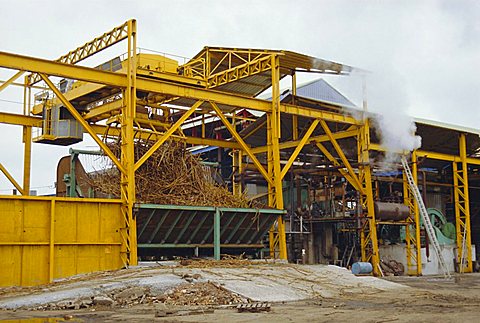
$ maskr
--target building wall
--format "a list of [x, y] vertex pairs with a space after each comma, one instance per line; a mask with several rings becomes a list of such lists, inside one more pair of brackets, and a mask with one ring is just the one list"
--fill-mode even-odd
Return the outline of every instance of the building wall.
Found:
[[29, 286], [49, 283], [56, 279], [89, 272], [118, 269], [123, 266], [120, 255], [122, 245], [120, 233], [120, 228], [124, 226], [120, 208], [120, 200], [77, 199], [45, 197], [0, 196], [0, 286]]

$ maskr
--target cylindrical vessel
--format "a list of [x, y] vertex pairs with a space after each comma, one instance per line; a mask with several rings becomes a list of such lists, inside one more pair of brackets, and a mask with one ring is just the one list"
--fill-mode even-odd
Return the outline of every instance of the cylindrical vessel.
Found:
[[357, 275], [360, 274], [369, 274], [372, 272], [373, 268], [371, 263], [367, 262], [356, 262], [354, 263], [353, 264], [351, 270], [353, 274]]
[[409, 215], [410, 211], [407, 205], [397, 203], [375, 202], [375, 217], [380, 220], [387, 221], [401, 221], [407, 219]]

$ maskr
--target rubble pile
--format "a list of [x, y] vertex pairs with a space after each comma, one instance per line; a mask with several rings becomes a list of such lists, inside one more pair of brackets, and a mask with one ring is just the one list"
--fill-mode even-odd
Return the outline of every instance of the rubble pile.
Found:
[[243, 303], [247, 300], [223, 288], [219, 285], [211, 282], [197, 282], [199, 283], [187, 284], [183, 284], [171, 291], [166, 293], [161, 300], [164, 303], [168, 305], [186, 305], [190, 306], [207, 305], [229, 305], [234, 304]]
[[59, 301], [35, 307], [22, 307], [19, 309], [28, 310], [37, 310], [41, 311], [50, 310], [76, 310], [86, 308], [119, 308], [129, 307], [141, 304], [153, 304], [173, 306], [201, 306], [228, 305], [248, 302], [249, 300], [227, 290], [218, 284], [211, 282], [199, 282], [200, 275], [186, 275], [182, 277], [187, 283], [180, 285], [173, 289], [167, 290], [164, 294], [158, 295], [152, 294], [148, 288], [137, 286], [111, 292], [107, 294], [101, 294], [91, 297], [83, 297], [75, 299]]

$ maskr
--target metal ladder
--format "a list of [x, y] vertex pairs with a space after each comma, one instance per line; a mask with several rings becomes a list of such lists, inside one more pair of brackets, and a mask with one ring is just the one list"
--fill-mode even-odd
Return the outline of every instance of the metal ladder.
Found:
[[429, 217], [423, 200], [420, 194], [420, 192], [415, 182], [406, 158], [405, 156], [402, 156], [401, 161], [403, 167], [410, 187], [414, 197], [418, 205], [419, 211], [422, 218], [423, 222], [425, 228], [429, 239], [437, 256], [440, 266], [444, 274], [445, 279], [451, 277], [444, 258], [441, 252], [440, 246], [436, 236], [434, 228]]

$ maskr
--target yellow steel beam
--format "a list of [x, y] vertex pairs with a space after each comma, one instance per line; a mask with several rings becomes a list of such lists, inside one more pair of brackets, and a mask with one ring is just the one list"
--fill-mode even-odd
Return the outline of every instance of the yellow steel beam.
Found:
[[42, 118], [38, 117], [28, 116], [21, 114], [16, 114], [4, 112], [0, 112], [0, 123], [13, 125], [26, 126], [33, 127], [33, 126], [37, 127], [42, 120]]
[[178, 130], [185, 120], [191, 115], [195, 112], [195, 110], [202, 105], [204, 101], [197, 101], [188, 111], [184, 113], [180, 119], [166, 131], [164, 135], [135, 163], [135, 171], [155, 152], [173, 133]]
[[343, 164], [346, 168], [349, 174], [353, 180], [357, 182], [357, 187], [362, 187], [362, 186], [357, 176], [345, 155], [343, 151], [334, 137], [331, 131], [328, 126], [324, 120], [321, 120], [320, 123], [325, 132], [334, 148], [341, 160]]
[[[3, 52], [0, 52], [0, 66], [11, 69], [24, 70], [54, 76], [62, 77], [118, 87], [122, 88], [126, 88], [128, 84], [126, 75], [122, 73], [116, 73], [90, 68], [55, 62], [47, 60]], [[136, 86], [137, 90], [157, 93], [177, 97], [189, 98], [197, 100], [212, 101], [218, 104], [226, 105], [236, 107], [245, 107], [254, 110], [266, 112], [272, 111], [271, 102], [240, 95], [207, 89], [197, 88], [180, 84], [173, 84], [165, 81], [136, 77]], [[360, 124], [360, 122], [352, 117], [342, 114], [315, 109], [280, 103], [279, 108], [279, 113], [284, 113], [322, 119], [329, 121], [351, 124]]]
[[[351, 137], [357, 136], [358, 132], [356, 128], [353, 130], [353, 125], [352, 127], [344, 131], [334, 133], [333, 136], [336, 139], [343, 139]], [[280, 150], [292, 148], [299, 146], [300, 140], [294, 140], [292, 141], [288, 141], [279, 143]], [[322, 135], [318, 136], [314, 136], [309, 139], [310, 142], [324, 142], [329, 141], [329, 137], [326, 135]], [[263, 153], [267, 152], [267, 146], [256, 147], [250, 150], [255, 154]]]
[[[81, 97], [86, 96], [96, 91], [102, 90], [107, 86], [100, 84], [98, 84], [81, 82], [82, 84], [70, 90], [64, 94], [65, 98], [70, 101]], [[31, 110], [32, 114], [37, 115], [43, 112], [44, 102], [34, 105]], [[52, 105], [54, 106], [62, 103], [60, 101], [58, 98], [52, 98]]]
[[[128, 31], [128, 26], [132, 21], [131, 19], [123, 24], [114, 28], [113, 29], [75, 49], [57, 59], [56, 62], [68, 64], [75, 64], [107, 48], [125, 39], [129, 36]], [[28, 76], [28, 84], [32, 85], [40, 80], [40, 76], [36, 74], [32, 74]]]
[[240, 145], [242, 149], [249, 157], [260, 172], [266, 180], [271, 184], [272, 180], [268, 175], [264, 168], [258, 160], [254, 154], [253, 154], [248, 146], [226, 118], [223, 113], [219, 108], [214, 102], [210, 102], [211, 105], [224, 125], [228, 129], [231, 134]]
[[[340, 123], [356, 125], [361, 125], [362, 122], [352, 117], [345, 114], [326, 111], [299, 106], [295, 105], [282, 103], [279, 108], [280, 112], [295, 115], [314, 118], [322, 119], [326, 121], [338, 122]], [[323, 105], [320, 102], [319, 105]]]
[[264, 57], [255, 59], [245, 63], [223, 71], [219, 73], [211, 74], [207, 79], [207, 87], [217, 87], [224, 84], [231, 82], [237, 81], [244, 78], [254, 75], [258, 74], [271, 69], [271, 59], [269, 55]]
[[0, 163], [0, 170], [17, 190], [23, 195], [25, 195], [25, 193], [23, 189], [13, 177], [3, 165], [3, 164]]
[[112, 161], [118, 168], [123, 174], [125, 171], [124, 167], [106, 144], [100, 139], [87, 122], [86, 122], [75, 108], [64, 96], [55, 86], [48, 78], [45, 74], [39, 73], [41, 78], [60, 100], [62, 103], [72, 115], [91, 136], [94, 140], [104, 152]]
[[0, 92], [1, 92], [7, 87], [10, 85], [15, 81], [22, 75], [23, 75], [24, 71], [20, 70], [11, 77], [1, 85], [0, 86]]
[[307, 131], [301, 140], [299, 144], [289, 158], [286, 165], [283, 168], [281, 172], [281, 178], [283, 179], [287, 173], [293, 163], [297, 157], [316, 128], [320, 120], [316, 119], [312, 122], [312, 123]]
[[24, 156], [23, 182], [23, 189], [26, 194], [30, 196], [30, 181], [31, 163], [31, 159], [32, 137], [32, 127], [24, 126], [23, 129]]
[[63, 77], [71, 79], [81, 80], [89, 82], [114, 86], [121, 87], [126, 87], [127, 83], [127, 79], [125, 74], [109, 72], [91, 68], [73, 65], [20, 55], [3, 52], [0, 52], [0, 67], [19, 70], [22, 70], [54, 76]]
[[[359, 185], [358, 181], [353, 179], [345, 169], [341, 168], [337, 169], [344, 178], [358, 191], [362, 193], [364, 193], [364, 188], [360, 185]], [[327, 159], [328, 159], [337, 167], [342, 167], [342, 166], [332, 154], [319, 142], [315, 142], [316, 145], [324, 155]]]
[[[242, 149], [242, 147], [236, 142], [231, 141], [214, 139], [185, 136], [171, 135], [170, 138], [177, 141], [182, 141], [188, 144], [197, 145], [217, 146], [218, 147], [233, 149]], [[106, 135], [108, 130], [108, 135], [116, 137], [120, 136], [120, 128], [116, 127], [110, 127], [102, 125], [92, 125], [92, 129], [99, 135]], [[150, 130], [140, 129], [135, 129], [138, 133], [139, 138], [146, 140], [153, 140], [164, 134], [163, 132], [155, 132]]]
[[[452, 162], [462, 162], [462, 160], [461, 156], [452, 155], [443, 153], [429, 151], [421, 150], [416, 150], [416, 153], [417, 157], [421, 157], [425, 158], [445, 161]], [[480, 159], [471, 157], [466, 157], [467, 164], [476, 165], [480, 165]], [[387, 150], [379, 144], [373, 144], [372, 142], [371, 146], [371, 150], [383, 151]], [[400, 153], [402, 152], [398, 152], [396, 153]]]
[[107, 114], [111, 114], [112, 112], [121, 110], [123, 106], [123, 103], [121, 99], [120, 99], [102, 105], [91, 109], [82, 117], [86, 120], [94, 119], [103, 115]]

